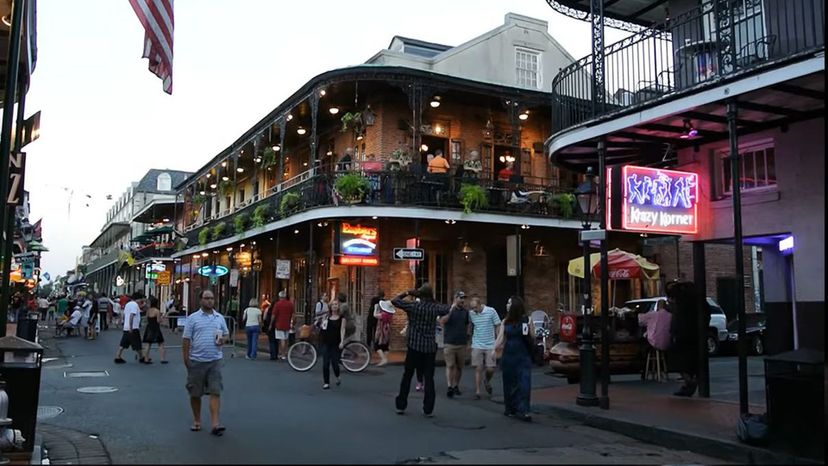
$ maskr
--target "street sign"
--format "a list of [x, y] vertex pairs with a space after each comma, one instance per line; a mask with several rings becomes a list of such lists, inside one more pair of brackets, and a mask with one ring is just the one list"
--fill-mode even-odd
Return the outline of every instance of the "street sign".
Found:
[[424, 250], [419, 248], [394, 248], [393, 255], [395, 260], [423, 260], [425, 256]]
[[159, 285], [170, 285], [172, 280], [172, 276], [171, 271], [166, 270], [157, 273], [156, 284]]
[[19, 205], [23, 199], [26, 154], [22, 152], [18, 152], [16, 153], [10, 154], [10, 167], [8, 183], [8, 191], [6, 194], [6, 201], [8, 205], [15, 206]]
[[580, 241], [591, 240], [606, 240], [606, 230], [602, 230], [585, 230], [579, 232], [579, 237]]

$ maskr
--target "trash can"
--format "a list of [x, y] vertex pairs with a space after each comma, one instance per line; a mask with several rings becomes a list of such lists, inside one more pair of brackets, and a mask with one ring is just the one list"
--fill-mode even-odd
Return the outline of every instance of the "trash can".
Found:
[[770, 433], [773, 440], [779, 440], [800, 450], [811, 452], [821, 451], [823, 443], [823, 417], [824, 393], [823, 389], [824, 377], [824, 353], [806, 349], [800, 349], [765, 358], [765, 376], [767, 415]]
[[35, 343], [15, 336], [0, 337], [0, 379], [6, 383], [5, 390], [8, 397], [8, 416], [12, 421], [11, 429], [19, 429], [25, 440], [23, 444], [23, 452], [32, 453], [34, 446], [41, 374], [43, 347]]
[[25, 339], [32, 342], [36, 342], [37, 330], [37, 326], [39, 319], [39, 313], [35, 312], [29, 312], [26, 317], [19, 320], [17, 326], [16, 335], [21, 338]]

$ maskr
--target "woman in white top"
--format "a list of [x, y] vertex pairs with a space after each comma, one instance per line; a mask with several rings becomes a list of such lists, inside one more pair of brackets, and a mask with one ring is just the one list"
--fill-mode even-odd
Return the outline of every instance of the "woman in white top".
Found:
[[249, 301], [249, 306], [244, 310], [242, 318], [245, 324], [245, 329], [247, 337], [247, 352], [246, 359], [256, 359], [257, 353], [258, 337], [263, 324], [262, 317], [262, 313], [257, 299], [254, 298]]

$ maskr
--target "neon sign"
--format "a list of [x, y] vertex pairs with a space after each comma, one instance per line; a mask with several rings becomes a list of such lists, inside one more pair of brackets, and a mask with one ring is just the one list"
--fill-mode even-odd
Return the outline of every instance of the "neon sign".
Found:
[[218, 265], [207, 265], [205, 266], [199, 267], [197, 271], [199, 275], [210, 277], [218, 277], [226, 275], [228, 272], [228, 268], [224, 266]]
[[622, 229], [629, 230], [678, 234], [696, 234], [698, 230], [698, 173], [632, 166], [624, 166], [622, 173], [623, 192], [622, 207]]
[[785, 254], [789, 254], [793, 252], [794, 248], [794, 236], [789, 236], [779, 241], [778, 248], [781, 253]]
[[337, 263], [342, 265], [373, 266], [378, 265], [377, 251], [378, 245], [378, 228], [373, 226], [355, 225], [343, 222], [337, 231], [338, 234], [335, 243], [335, 255], [337, 258]]

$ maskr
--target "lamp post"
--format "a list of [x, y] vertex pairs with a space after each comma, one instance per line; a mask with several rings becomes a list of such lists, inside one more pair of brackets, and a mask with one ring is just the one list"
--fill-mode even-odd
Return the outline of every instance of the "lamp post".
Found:
[[[580, 371], [580, 390], [575, 402], [581, 406], [596, 406], [600, 403], [596, 393], [595, 350], [591, 325], [592, 304], [591, 293], [591, 269], [589, 240], [582, 239], [584, 266], [583, 270], [584, 278], [583, 285], [584, 291], [583, 320], [581, 342], [579, 349]], [[592, 219], [597, 211], [597, 203], [598, 199], [593, 178], [592, 167], [588, 167], [586, 179], [575, 191], [581, 216], [583, 231], [590, 230]]]

